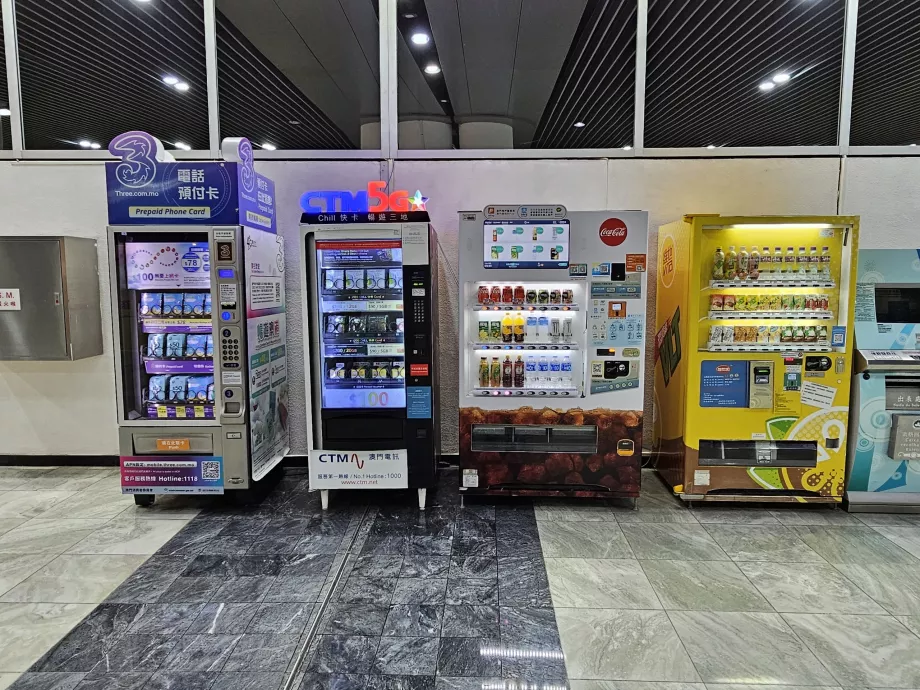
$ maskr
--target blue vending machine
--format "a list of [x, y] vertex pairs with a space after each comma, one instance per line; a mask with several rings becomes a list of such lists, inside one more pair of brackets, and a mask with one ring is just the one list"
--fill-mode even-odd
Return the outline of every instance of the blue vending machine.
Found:
[[920, 512], [920, 249], [861, 249], [859, 253], [855, 307], [855, 329], [857, 353], [851, 410], [851, 422], [855, 427], [849, 436], [846, 497], [849, 511], [858, 512]]

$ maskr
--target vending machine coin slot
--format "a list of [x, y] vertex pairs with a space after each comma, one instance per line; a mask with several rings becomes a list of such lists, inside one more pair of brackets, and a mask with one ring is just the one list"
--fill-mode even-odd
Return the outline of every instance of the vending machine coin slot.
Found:
[[773, 361], [752, 361], [750, 365], [750, 377], [748, 407], [752, 409], [773, 409]]
[[604, 366], [604, 379], [614, 379], [628, 376], [629, 372], [629, 361], [615, 360], [608, 360], [603, 362]]
[[[831, 361], [830, 357], [824, 356], [805, 356], [805, 372], [825, 372], [830, 370], [831, 366]], [[841, 357], [838, 361], [843, 361]], [[837, 373], [841, 373], [839, 370]]]

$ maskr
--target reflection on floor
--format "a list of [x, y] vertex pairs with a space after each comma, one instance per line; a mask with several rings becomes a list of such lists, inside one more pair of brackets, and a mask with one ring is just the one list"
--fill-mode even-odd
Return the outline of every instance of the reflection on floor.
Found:
[[0, 689], [5, 688], [64, 636], [143, 563], [198, 513], [192, 501], [163, 501], [151, 511], [137, 509], [131, 496], [121, 496], [117, 468], [73, 467], [0, 467]]
[[[90, 614], [58, 644], [36, 624], [27, 644], [45, 654], [12, 687], [16, 690], [169, 690], [359, 690], [648, 690], [753, 690], [756, 685], [920, 689], [920, 519], [913, 516], [851, 515], [838, 510], [687, 507], [671, 497], [654, 475], [646, 474], [639, 509], [597, 503], [518, 500], [458, 503], [456, 472], [444, 472], [424, 514], [413, 508], [414, 494], [381, 492], [334, 493], [332, 509], [324, 514], [296, 469], [259, 505], [234, 510], [213, 503], [180, 532], [174, 532], [156, 553], [99, 605], [29, 599], [31, 606], [71, 607], [69, 625]], [[124, 525], [138, 511], [123, 502], [128, 513], [87, 535], [70, 525], [35, 539], [77, 556], [138, 554]], [[25, 597], [65, 571], [73, 581], [60, 589], [95, 594], [77, 564], [67, 561], [26, 587], [28, 574], [5, 589]], [[0, 657], [17, 624], [6, 624], [0, 607]], [[5, 541], [22, 523], [0, 536], [0, 554]]]

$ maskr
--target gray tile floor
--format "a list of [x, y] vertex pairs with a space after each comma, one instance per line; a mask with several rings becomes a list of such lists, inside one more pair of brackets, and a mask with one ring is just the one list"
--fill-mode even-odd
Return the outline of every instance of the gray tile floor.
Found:
[[162, 501], [155, 509], [139, 511], [131, 496], [121, 496], [117, 468], [73, 467], [0, 467], [0, 690], [8, 686], [65, 635], [200, 511], [188, 501]]
[[[0, 492], [43, 492], [0, 501], [0, 658], [11, 661], [0, 688], [41, 655], [13, 690], [147, 690], [276, 690], [289, 673], [297, 690], [561, 690], [734, 690], [814, 688], [920, 688], [920, 517], [857, 515], [825, 509], [700, 506], [691, 509], [671, 497], [655, 475], [646, 473], [639, 509], [560, 501], [469, 502], [461, 510], [450, 474], [434, 497], [434, 507], [420, 515], [404, 498], [387, 504], [368, 492], [324, 515], [301, 479], [287, 478], [260, 505], [241, 510], [212, 508], [178, 531], [195, 510], [141, 513], [119, 495], [113, 477], [5, 476], [0, 469]], [[123, 583], [116, 583], [149, 555], [152, 543], [161, 547]], [[120, 503], [120, 510], [100, 499], [102, 494]], [[85, 575], [103, 571], [108, 581]], [[69, 499], [76, 516], [62, 508]]]

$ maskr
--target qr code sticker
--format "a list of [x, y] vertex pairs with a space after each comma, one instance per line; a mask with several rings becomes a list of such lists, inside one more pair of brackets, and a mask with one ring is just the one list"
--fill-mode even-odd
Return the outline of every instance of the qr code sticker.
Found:
[[206, 480], [219, 480], [221, 477], [221, 471], [220, 462], [216, 461], [202, 461], [202, 478]]

